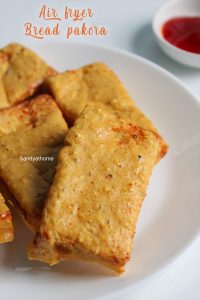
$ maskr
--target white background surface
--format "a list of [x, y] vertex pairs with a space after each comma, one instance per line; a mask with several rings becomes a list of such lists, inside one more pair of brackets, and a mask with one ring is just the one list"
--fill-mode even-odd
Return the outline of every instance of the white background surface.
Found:
[[[95, 0], [77, 1], [79, 0], [67, 1], [62, 0], [56, 1], [47, 0], [46, 2], [38, 0], [36, 1], [10, 1], [0, 0], [1, 7], [0, 18], [0, 32], [5, 29], [7, 33], [6, 37], [0, 39], [0, 44], [2, 45], [14, 40], [23, 41], [29, 37], [24, 37], [23, 30], [23, 24], [28, 21], [39, 23], [37, 17], [41, 4], [52, 5], [61, 10], [65, 5], [77, 7], [92, 7], [95, 13], [92, 23], [108, 26], [109, 34], [106, 38], [78, 38], [83, 41], [102, 43], [118, 47], [140, 55], [158, 64], [171, 72], [181, 79], [185, 84], [189, 88], [200, 97], [200, 70], [197, 70], [179, 65], [170, 59], [160, 50], [155, 41], [151, 28], [151, 21], [154, 14], [159, 7], [167, 1], [165, 0]], [[125, 299], [144, 300], [156, 300], [160, 299], [165, 300], [200, 300], [200, 239], [191, 248], [176, 264], [172, 266], [164, 273], [152, 281], [133, 290], [128, 292], [124, 297], [114, 298], [117, 300]], [[18, 35], [13, 38], [14, 27]], [[61, 36], [54, 39], [65, 39]], [[12, 26], [8, 23], [12, 18]]]

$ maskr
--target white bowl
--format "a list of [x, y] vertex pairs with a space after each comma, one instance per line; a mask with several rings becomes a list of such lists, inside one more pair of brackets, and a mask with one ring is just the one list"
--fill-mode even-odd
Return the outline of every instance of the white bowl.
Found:
[[164, 39], [162, 32], [162, 27], [165, 22], [170, 19], [174, 17], [183, 16], [200, 16], [200, 0], [172, 0], [159, 9], [154, 18], [152, 24], [153, 30], [159, 44], [163, 51], [169, 56], [180, 63], [196, 68], [200, 68], [200, 54], [192, 53], [181, 49], [174, 46]]

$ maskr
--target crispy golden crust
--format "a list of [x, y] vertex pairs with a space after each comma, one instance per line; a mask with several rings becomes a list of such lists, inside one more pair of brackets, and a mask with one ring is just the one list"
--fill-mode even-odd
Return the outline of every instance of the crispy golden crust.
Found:
[[13, 43], [5, 47], [0, 50], [0, 108], [9, 106], [13, 104], [24, 100], [30, 96], [34, 94], [34, 93], [38, 87], [43, 81], [47, 77], [56, 73], [54, 69], [47, 65], [39, 56], [29, 49], [21, 45]]
[[[52, 182], [55, 169], [57, 162], [57, 156], [59, 151], [62, 147], [67, 130], [67, 125], [63, 117], [54, 100], [49, 95], [42, 95], [36, 98], [6, 109], [0, 110], [0, 176], [5, 183], [16, 200], [17, 204], [14, 202], [15, 206], [23, 215], [33, 230], [37, 229], [48, 190]], [[23, 157], [41, 157], [52, 157], [54, 160], [43, 160], [31, 161]]]
[[7, 54], [0, 51], [0, 108], [4, 107], [9, 106], [9, 103], [7, 97], [6, 92], [4, 88], [3, 81], [3, 77], [5, 73], [8, 68], [8, 58]]
[[123, 116], [128, 122], [133, 123], [143, 128], [153, 130], [158, 134], [160, 141], [160, 150], [158, 156], [158, 160], [166, 154], [168, 147], [163, 139], [159, 134], [157, 130], [153, 124], [137, 107], [122, 84], [113, 71], [108, 68], [104, 63], [95, 63], [73, 71], [69, 71], [49, 77], [45, 82], [45, 84], [50, 90], [62, 110], [64, 115], [69, 123], [73, 124], [84, 108], [88, 103], [95, 102], [106, 104], [111, 108], [121, 112]]
[[4, 199], [1, 193], [0, 194], [0, 243], [3, 243], [12, 241], [14, 237], [14, 233], [12, 223], [12, 218], [11, 213], [7, 206], [6, 207]]
[[97, 262], [106, 266], [119, 273], [124, 272], [124, 266], [131, 256], [132, 243], [139, 211], [146, 193], [148, 183], [157, 155], [159, 147], [159, 141], [156, 135], [151, 131], [140, 128], [123, 120], [119, 112], [109, 111], [105, 105], [91, 105], [86, 107], [82, 113], [68, 133], [65, 142], [65, 147], [60, 151], [56, 175], [50, 190], [44, 211], [40, 229], [35, 240], [29, 247], [29, 258], [43, 261], [51, 264], [55, 264], [62, 260], [80, 259]]

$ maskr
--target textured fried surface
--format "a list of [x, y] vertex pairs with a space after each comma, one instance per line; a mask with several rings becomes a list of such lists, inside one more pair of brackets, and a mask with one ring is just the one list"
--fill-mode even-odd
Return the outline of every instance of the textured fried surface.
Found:
[[35, 240], [29, 247], [29, 258], [43, 261], [54, 264], [62, 260], [79, 259], [98, 262], [114, 270], [119, 273], [124, 271], [124, 266], [130, 257], [136, 224], [141, 205], [145, 196], [148, 183], [158, 153], [159, 143], [157, 136], [151, 131], [140, 128], [123, 120], [119, 112], [110, 112], [104, 105], [88, 105], [68, 133], [65, 142], [66, 146], [60, 151], [59, 156], [57, 170], [45, 207], [40, 229]]
[[82, 111], [86, 104], [93, 102], [99, 102], [107, 105], [111, 108], [121, 112], [127, 121], [146, 129], [150, 129], [156, 132], [160, 141], [160, 148], [158, 156], [158, 160], [166, 154], [168, 148], [165, 142], [159, 134], [153, 124], [137, 107], [120, 81], [111, 69], [109, 69], [104, 63], [95, 63], [81, 68], [74, 71], [67, 71], [64, 73], [49, 77], [46, 82], [57, 102], [62, 110], [64, 115], [69, 123], [73, 124], [76, 119]]
[[4, 53], [1, 50], [0, 52], [0, 108], [4, 107], [9, 106], [9, 104], [3, 82], [3, 77], [5, 73], [8, 68], [8, 56]]
[[[34, 99], [0, 111], [0, 176], [16, 199], [15, 205], [23, 215], [25, 219], [33, 230], [37, 227], [40, 219], [48, 189], [52, 182], [55, 169], [57, 162], [57, 156], [59, 151], [63, 145], [64, 140], [67, 130], [67, 125], [63, 117], [54, 100], [49, 95], [42, 95]], [[20, 160], [20, 156], [25, 157], [47, 157], [53, 157], [55, 161], [29, 161]]]
[[3, 243], [12, 241], [14, 237], [12, 222], [12, 217], [10, 211], [6, 205], [3, 197], [0, 193], [0, 243]]
[[32, 51], [22, 45], [13, 43], [5, 47], [0, 50], [0, 108], [9, 106], [13, 104], [24, 100], [35, 92], [37, 88], [43, 81], [46, 78], [50, 75], [57, 73], [49, 66], [36, 54]]

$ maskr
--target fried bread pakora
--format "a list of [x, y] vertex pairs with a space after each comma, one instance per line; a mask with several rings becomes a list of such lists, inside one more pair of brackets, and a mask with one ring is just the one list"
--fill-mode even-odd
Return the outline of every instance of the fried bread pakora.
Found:
[[68, 129], [67, 125], [61, 113], [54, 100], [49, 95], [42, 95], [33, 99], [0, 111], [0, 177], [6, 185], [16, 200], [14, 205], [20, 212], [31, 229], [35, 231], [38, 226], [47, 193], [52, 182], [57, 162], [57, 157], [59, 150], [63, 147], [64, 139]]
[[65, 146], [59, 153], [57, 169], [53, 183], [50, 189], [44, 210], [40, 228], [35, 239], [30, 245], [28, 251], [29, 258], [55, 264], [63, 260], [80, 259], [99, 263], [108, 267], [119, 273], [124, 272], [124, 267], [131, 255], [133, 237], [139, 212], [146, 193], [147, 185], [159, 151], [159, 139], [152, 131], [143, 129], [124, 120], [119, 112], [109, 111], [105, 105], [87, 105], [73, 126], [68, 132], [65, 141]]
[[0, 108], [4, 107], [9, 106], [9, 104], [6, 93], [4, 88], [3, 81], [3, 77], [8, 67], [8, 62], [7, 55], [4, 53], [0, 51]]
[[14, 233], [13, 229], [11, 212], [10, 211], [7, 206], [6, 207], [5, 201], [1, 193], [0, 194], [0, 243], [3, 243], [12, 241], [14, 237]]
[[19, 44], [12, 43], [8, 45], [0, 50], [0, 107], [6, 107], [22, 101], [34, 94], [39, 85], [43, 82], [44, 79], [51, 75], [56, 73], [56, 71], [45, 63], [38, 55], [31, 50]]
[[93, 63], [95, 64], [88, 65], [76, 70], [69, 71], [49, 77], [45, 82], [45, 84], [49, 89], [53, 95], [62, 111], [67, 121], [72, 125], [82, 111], [85, 106], [91, 102], [103, 103], [109, 106], [110, 108], [121, 112], [124, 118], [129, 122], [146, 129], [150, 129], [157, 133], [158, 137], [160, 140], [160, 150], [158, 154], [158, 160], [164, 156], [169, 148], [151, 121], [139, 109], [133, 101], [121, 82], [115, 74], [109, 67], [102, 63]]

